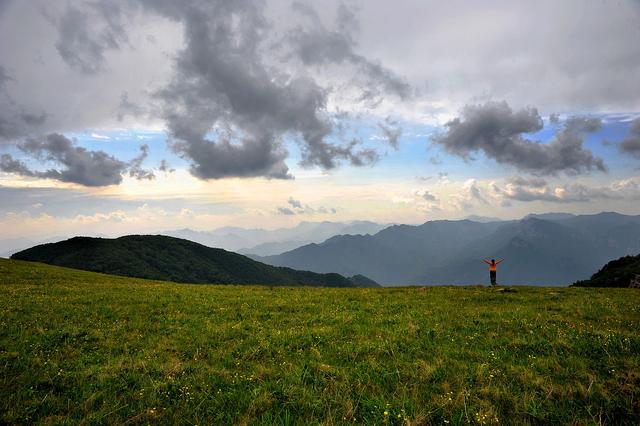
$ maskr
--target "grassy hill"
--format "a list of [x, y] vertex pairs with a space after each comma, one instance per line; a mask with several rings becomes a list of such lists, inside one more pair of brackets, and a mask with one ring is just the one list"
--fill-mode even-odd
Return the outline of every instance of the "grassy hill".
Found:
[[293, 285], [344, 287], [378, 286], [376, 283], [362, 276], [347, 278], [335, 273], [320, 274], [306, 271], [298, 271], [290, 268], [270, 266], [226, 250], [207, 247], [191, 241], [161, 235], [132, 235], [115, 239], [80, 237], [76, 237], [61, 242], [39, 245], [13, 254], [12, 259], [33, 261], [91, 271], [131, 277], [190, 283]]
[[640, 423], [640, 352], [640, 290], [624, 289], [519, 287], [512, 293], [477, 287], [390, 288], [354, 289], [187, 285], [112, 276], [27, 262], [0, 260], [0, 424], [356, 424], [636, 424]]
[[609, 262], [589, 279], [576, 282], [572, 285], [580, 287], [628, 287], [631, 281], [636, 275], [640, 275], [640, 254], [636, 256], [625, 256]]

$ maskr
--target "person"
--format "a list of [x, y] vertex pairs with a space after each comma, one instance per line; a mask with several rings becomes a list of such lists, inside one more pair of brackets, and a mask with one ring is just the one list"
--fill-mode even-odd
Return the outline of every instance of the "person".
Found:
[[505, 259], [501, 259], [497, 261], [495, 259], [491, 259], [491, 261], [484, 259], [483, 262], [489, 265], [490, 277], [492, 287], [493, 286], [497, 285], [496, 282], [497, 269], [497, 265], [503, 262], [504, 260]]

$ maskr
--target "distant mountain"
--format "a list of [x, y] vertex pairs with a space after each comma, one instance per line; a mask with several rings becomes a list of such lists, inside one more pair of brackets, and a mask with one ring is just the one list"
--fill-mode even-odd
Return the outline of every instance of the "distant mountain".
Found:
[[640, 275], [640, 254], [635, 256], [625, 256], [609, 262], [597, 272], [592, 275], [590, 279], [576, 282], [572, 286], [583, 287], [629, 287], [631, 281]]
[[503, 221], [503, 219], [492, 217], [474, 215], [470, 215], [464, 218], [464, 220], [466, 220], [483, 223], [492, 222], [496, 222]]
[[54, 265], [124, 276], [190, 283], [283, 285], [298, 286], [356, 287], [379, 286], [364, 276], [347, 277], [334, 273], [321, 274], [305, 271], [299, 271], [284, 267], [274, 267], [255, 261], [244, 256], [221, 249], [211, 248], [191, 241], [164, 236], [140, 235], [133, 235], [112, 239], [76, 237], [61, 242], [41, 245], [13, 254], [12, 259], [40, 262]]
[[262, 243], [250, 248], [244, 248], [237, 251], [238, 253], [246, 255], [250, 257], [255, 256], [266, 256], [275, 255], [289, 251], [308, 244], [313, 243], [313, 241], [299, 241], [295, 240], [293, 241], [283, 241]]
[[335, 235], [354, 234], [373, 234], [389, 226], [366, 221], [338, 222], [302, 222], [293, 228], [281, 228], [273, 230], [257, 229], [248, 229], [236, 227], [225, 227], [210, 231], [195, 231], [187, 229], [160, 232], [160, 234], [190, 240], [211, 247], [216, 247], [247, 254], [251, 254], [264, 256], [278, 254], [307, 244], [321, 242]]
[[433, 221], [417, 226], [402, 225], [389, 227], [374, 235], [362, 236], [337, 236], [318, 244], [310, 244], [279, 255], [258, 258], [266, 263], [320, 272], [332, 271], [347, 275], [363, 274], [382, 284], [391, 285], [434, 284], [470, 284], [489, 281], [486, 266], [481, 262], [483, 258], [506, 258], [498, 272], [498, 282], [513, 284], [552, 285], [565, 285], [590, 276], [598, 266], [614, 258], [640, 251], [640, 216], [628, 216], [615, 213], [602, 213], [595, 215], [571, 215], [559, 214], [545, 215], [546, 219], [531, 216], [521, 220], [481, 223], [467, 220], [457, 221]]
[[244, 246], [252, 244], [249, 240], [235, 234], [219, 234], [214, 232], [202, 231], [196, 231], [186, 228], [184, 229], [158, 232], [160, 235], [189, 240], [209, 247], [222, 248], [227, 250], [236, 251]]
[[530, 214], [526, 216], [525, 215], [525, 219], [533, 218], [545, 220], [550, 220], [552, 221], [568, 219], [575, 217], [576, 215], [569, 213], [543, 213], [541, 214]]

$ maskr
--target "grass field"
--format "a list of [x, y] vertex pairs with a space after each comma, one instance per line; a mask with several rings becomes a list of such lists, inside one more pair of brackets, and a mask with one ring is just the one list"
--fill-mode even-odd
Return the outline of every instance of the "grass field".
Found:
[[173, 284], [109, 276], [23, 262], [0, 260], [0, 423], [82, 424], [346, 424], [640, 424], [640, 290], [624, 289], [552, 288], [517, 287], [515, 292], [499, 292], [483, 287], [452, 287], [356, 289], [283, 288]]

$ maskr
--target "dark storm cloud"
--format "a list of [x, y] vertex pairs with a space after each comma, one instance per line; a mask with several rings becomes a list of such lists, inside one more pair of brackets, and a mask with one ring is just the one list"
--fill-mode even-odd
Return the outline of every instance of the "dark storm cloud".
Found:
[[127, 116], [139, 117], [148, 112], [142, 107], [134, 102], [130, 101], [128, 93], [125, 92], [121, 94], [120, 102], [117, 108], [117, 117], [118, 121], [121, 121]]
[[202, 179], [213, 179], [229, 177], [250, 177], [261, 176], [284, 179], [292, 178], [284, 161], [287, 153], [274, 138], [265, 138], [258, 140], [247, 138], [238, 143], [232, 143], [229, 139], [221, 137], [214, 141], [204, 137], [185, 139], [186, 135], [174, 133], [175, 140], [171, 145], [172, 149], [184, 158], [191, 160], [190, 170], [193, 175]]
[[36, 172], [38, 176], [89, 186], [101, 186], [119, 184], [122, 180], [121, 174], [127, 168], [127, 164], [102, 151], [90, 151], [84, 148], [76, 146], [73, 141], [60, 134], [53, 133], [43, 138], [31, 138], [18, 145], [22, 151], [44, 162], [52, 162], [61, 166], [61, 169], [50, 169], [45, 172]]
[[301, 146], [303, 157], [302, 164], [306, 166], [319, 165], [325, 169], [331, 169], [337, 167], [337, 163], [338, 159], [348, 160], [351, 165], [358, 166], [373, 165], [379, 158], [378, 153], [374, 150], [365, 148], [358, 150], [355, 149], [363, 142], [358, 139], [352, 139], [351, 141], [342, 145], [338, 145], [325, 142], [321, 140], [316, 143]]
[[357, 68], [360, 74], [366, 76], [369, 87], [367, 91], [363, 93], [363, 98], [378, 97], [384, 92], [394, 94], [404, 99], [410, 96], [411, 88], [409, 84], [379, 63], [374, 62], [355, 52], [356, 43], [353, 35], [358, 29], [358, 22], [353, 12], [343, 3], [339, 4], [336, 22], [337, 30], [331, 30], [325, 27], [315, 10], [308, 4], [294, 1], [293, 8], [308, 19], [310, 27], [299, 27], [291, 31], [288, 38], [294, 49], [296, 56], [306, 65], [321, 65], [350, 63]]
[[2, 15], [9, 5], [9, 2], [10, 4], [11, 0], [0, 0], [0, 16], [2, 16]]
[[[282, 145], [282, 136], [292, 135], [299, 140], [303, 156], [302, 165], [334, 169], [344, 159], [357, 166], [372, 163], [378, 157], [368, 149], [357, 149], [358, 143], [351, 142], [339, 144], [326, 141], [334, 128], [326, 112], [327, 92], [308, 76], [293, 76], [265, 65], [259, 48], [269, 26], [263, 14], [264, 3], [246, 0], [230, 1], [219, 0], [206, 3], [193, 1], [183, 2], [145, 0], [143, 4], [146, 8], [183, 24], [186, 45], [176, 56], [175, 73], [171, 83], [157, 94], [164, 104], [164, 114], [173, 140], [171, 146], [175, 152], [191, 162], [191, 173], [202, 179], [259, 176], [271, 178], [291, 178], [289, 171], [284, 161], [288, 154]], [[213, 128], [219, 131], [216, 139], [210, 135]]]
[[83, 9], [69, 5], [57, 24], [59, 37], [55, 46], [62, 59], [70, 66], [84, 73], [90, 74], [95, 73], [103, 69], [106, 63], [104, 56], [107, 50], [120, 48], [122, 44], [127, 43], [127, 35], [121, 23], [121, 11], [118, 3], [110, 1], [106, 2], [86, 3]]
[[151, 180], [155, 179], [155, 175], [152, 170], [144, 169], [142, 166], [142, 164], [147, 157], [149, 152], [149, 147], [147, 144], [143, 144], [140, 148], [141, 152], [138, 156], [132, 159], [129, 163], [129, 176], [135, 178], [139, 180]]
[[29, 138], [18, 144], [18, 148], [26, 154], [44, 163], [53, 163], [62, 167], [49, 169], [45, 171], [33, 170], [22, 162], [14, 159], [9, 154], [4, 154], [0, 159], [0, 170], [9, 173], [30, 177], [46, 178], [93, 187], [112, 185], [121, 183], [123, 173], [129, 171], [130, 175], [138, 179], [150, 179], [154, 177], [152, 172], [142, 169], [141, 165], [148, 153], [148, 147], [145, 145], [141, 147], [141, 154], [128, 163], [119, 160], [103, 151], [91, 151], [75, 145], [75, 142], [67, 138], [63, 135], [54, 133], [42, 138]]
[[[327, 92], [308, 76], [294, 76], [265, 65], [260, 48], [269, 26], [264, 17], [263, 4], [250, 1], [177, 2], [158, 0], [142, 0], [142, 7], [183, 25], [186, 46], [175, 57], [174, 75], [169, 85], [157, 93], [170, 133], [170, 145], [177, 154], [190, 161], [192, 174], [203, 179], [213, 178], [263, 176], [271, 178], [291, 178], [285, 161], [288, 154], [281, 143], [285, 134], [300, 138], [303, 165], [333, 169], [344, 160], [355, 166], [371, 164], [379, 158], [375, 151], [361, 147], [358, 140], [340, 143], [329, 142], [328, 138], [333, 130], [333, 124], [326, 110]], [[122, 10], [116, 5], [88, 3], [86, 8], [68, 7], [59, 22], [58, 50], [68, 64], [86, 73], [94, 73], [104, 67], [106, 50], [118, 48], [128, 40], [121, 26]], [[120, 182], [122, 172], [127, 170], [131, 176], [141, 179], [153, 178], [152, 173], [143, 171], [134, 163], [125, 163], [103, 153], [85, 154], [81, 158], [97, 162], [96, 169], [102, 177], [94, 181], [87, 175], [79, 175], [73, 165], [60, 176], [49, 170], [49, 177], [93, 186]], [[120, 116], [139, 111], [125, 94], [121, 99]], [[342, 22], [349, 20], [343, 12]]]
[[34, 172], [29, 169], [24, 163], [18, 160], [13, 159], [12, 155], [6, 154], [2, 154], [0, 157], [0, 171], [8, 173], [19, 174], [19, 175], [32, 177], [36, 176]]
[[378, 126], [381, 130], [385, 139], [393, 148], [397, 150], [399, 146], [399, 139], [402, 135], [402, 129], [399, 124], [399, 122], [395, 120], [388, 116], [384, 121], [385, 122], [378, 123]]
[[53, 163], [62, 168], [54, 168], [44, 171], [30, 169], [28, 165], [8, 154], [3, 154], [0, 158], [0, 171], [30, 177], [47, 178], [89, 186], [100, 186], [118, 184], [122, 181], [121, 173], [128, 170], [130, 175], [138, 179], [154, 179], [153, 172], [143, 169], [141, 165], [148, 153], [148, 146], [143, 145], [141, 154], [129, 163], [121, 161], [102, 151], [91, 151], [81, 147], [75, 146], [75, 142], [58, 133], [52, 133], [45, 136], [31, 136], [40, 132], [47, 119], [47, 115], [43, 113], [32, 113], [24, 110], [14, 102], [5, 89], [6, 84], [14, 79], [6, 73], [5, 68], [0, 67], [0, 143], [15, 145], [26, 155], [44, 163]]
[[489, 102], [482, 105], [469, 105], [463, 108], [460, 116], [446, 124], [446, 132], [432, 138], [433, 142], [443, 147], [447, 152], [468, 159], [473, 159], [472, 154], [481, 151], [488, 157], [502, 164], [512, 165], [521, 170], [541, 175], [552, 175], [562, 172], [577, 174], [595, 170], [606, 171], [603, 160], [593, 156], [592, 152], [582, 146], [586, 135], [599, 129], [601, 123], [599, 119], [574, 117], [567, 120], [549, 143], [545, 144], [525, 138], [523, 135], [540, 131], [543, 127], [543, 121], [536, 109], [530, 107], [516, 111], [512, 110], [506, 102]]
[[46, 122], [46, 113], [35, 113], [26, 111], [17, 105], [14, 100], [9, 94], [6, 87], [10, 82], [15, 80], [9, 74], [4, 67], [0, 65], [0, 143], [5, 142], [10, 142], [27, 134], [37, 129]]
[[23, 111], [10, 102], [4, 102], [0, 93], [0, 143], [13, 141], [26, 135], [40, 127], [46, 120], [46, 113], [37, 114]]
[[[425, 103], [439, 105], [445, 114], [465, 101], [488, 94], [497, 99], [508, 98], [519, 104], [526, 102], [539, 106], [542, 111], [637, 111], [640, 57], [637, 18], [640, 7], [637, 0], [623, 0], [612, 6], [606, 2], [591, 2], [586, 6], [578, 0], [530, 2], [493, 1], [486, 3], [405, 1], [401, 8], [391, 2], [362, 2], [357, 15], [340, 5], [337, 20], [328, 19], [340, 1], [313, 2], [324, 21], [291, 11], [290, 0], [269, 1], [266, 14], [271, 20], [261, 29], [261, 56], [268, 65], [268, 73], [280, 87], [293, 77], [317, 73], [316, 81], [329, 91], [330, 106], [344, 107], [341, 89], [355, 90], [350, 83], [354, 78], [364, 99], [377, 91], [405, 94], [407, 87], [397, 75], [406, 75], [413, 87], [426, 87], [426, 98], [413, 97], [399, 109], [421, 111]], [[63, 1], [33, 0], [11, 2], [0, 18], [0, 61], [21, 82], [11, 89], [14, 97], [21, 107], [37, 116], [47, 113], [47, 126], [39, 134], [80, 130], [93, 127], [119, 127], [116, 113], [122, 92], [129, 93], [131, 103], [150, 109], [154, 102], [151, 95], [159, 85], [171, 78], [174, 55], [184, 40], [179, 34], [188, 14], [211, 14], [216, 7], [224, 19], [221, 1], [100, 0]], [[241, 8], [256, 9], [261, 17], [264, 3], [240, 1]], [[231, 38], [235, 38], [237, 16], [229, 15]], [[580, 23], [566, 28], [580, 9]], [[158, 125], [156, 114], [146, 122]], [[545, 31], [539, 31], [540, 22], [545, 22]], [[396, 105], [384, 105], [385, 113]], [[1, 105], [0, 112], [5, 117], [6, 106]], [[348, 93], [348, 108], [354, 98]], [[141, 14], [140, 4], [148, 5]], [[78, 76], [85, 70], [92, 75]], [[228, 1], [227, 9], [236, 8]]]
[[625, 139], [620, 143], [619, 147], [620, 151], [634, 156], [640, 160], [640, 117], [632, 121], [627, 135]]
[[171, 165], [164, 159], [162, 159], [158, 167], [158, 170], [165, 173], [171, 173], [175, 172], [175, 169], [171, 167]]
[[11, 79], [10, 77], [3, 66], [0, 65], [0, 90], [2, 90], [4, 86], [5, 83]]

